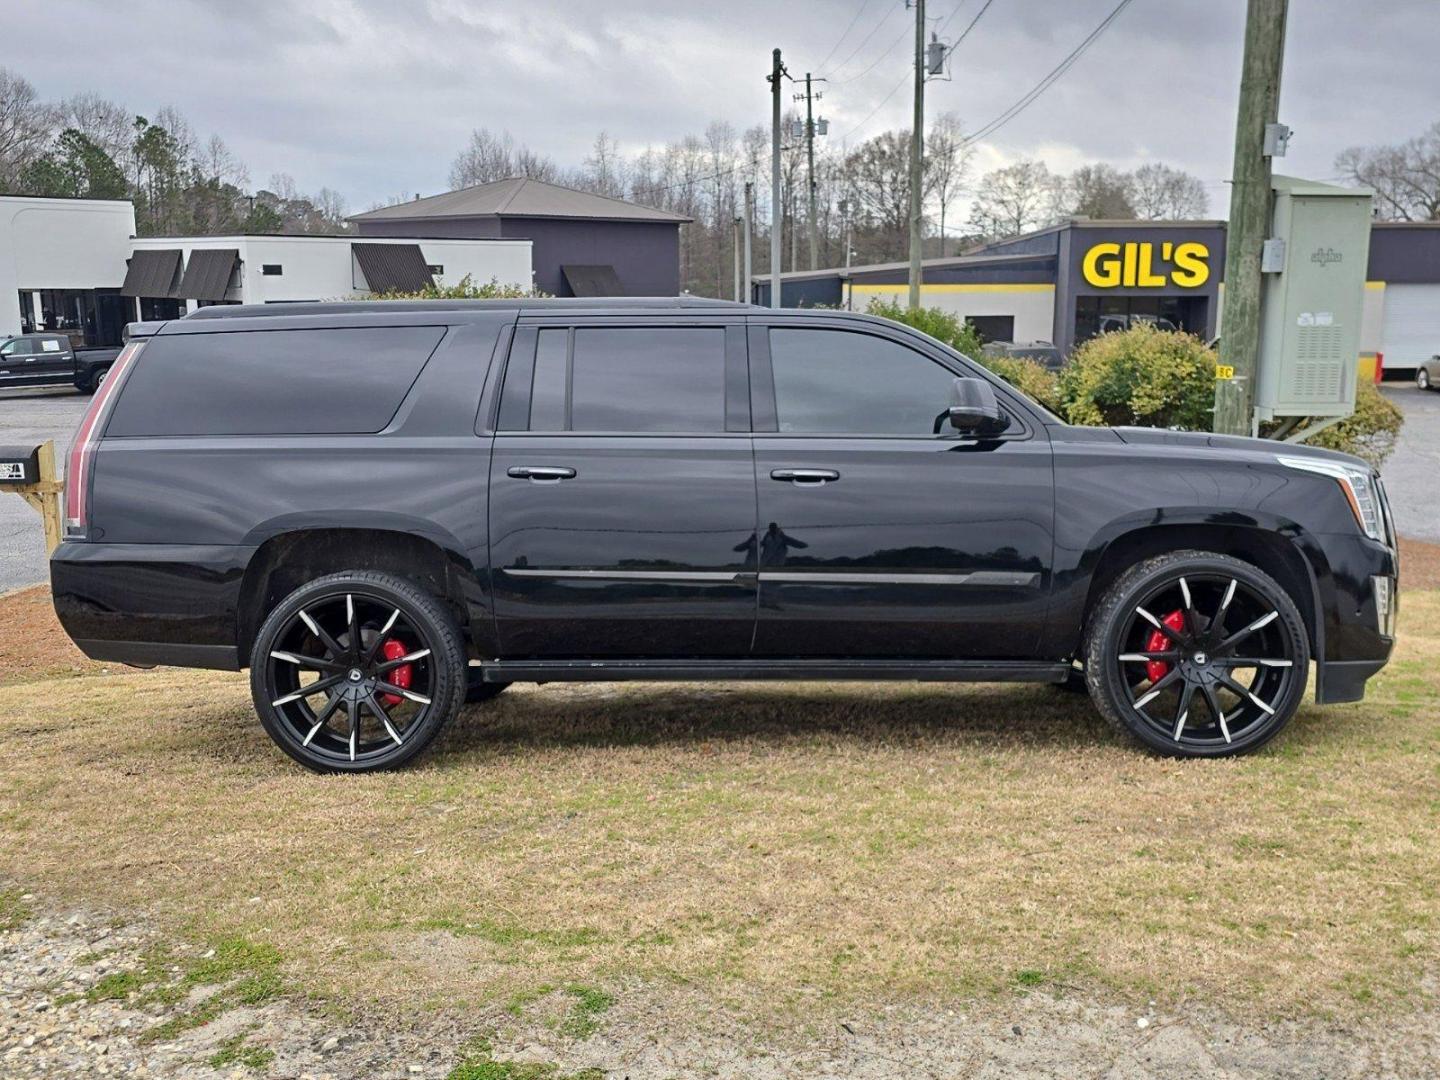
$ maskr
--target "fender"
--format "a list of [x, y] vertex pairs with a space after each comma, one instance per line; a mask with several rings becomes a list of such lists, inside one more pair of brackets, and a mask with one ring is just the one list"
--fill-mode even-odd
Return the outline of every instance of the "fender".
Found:
[[[1063, 551], [1057, 546], [1053, 596], [1044, 655], [1074, 656], [1077, 652], [1094, 575], [1111, 547], [1124, 537], [1148, 530], [1175, 528], [1222, 528], [1228, 530], [1253, 530], [1282, 538], [1296, 549], [1308, 580], [1313, 654], [1318, 663], [1325, 661], [1326, 623], [1334, 617], [1335, 582], [1329, 562], [1316, 538], [1291, 518], [1258, 510], [1238, 510], [1188, 506], [1130, 512], [1113, 519], [1101, 526], [1076, 554], [1073, 564], [1062, 565]], [[1229, 549], [1216, 545], [1223, 553]]]

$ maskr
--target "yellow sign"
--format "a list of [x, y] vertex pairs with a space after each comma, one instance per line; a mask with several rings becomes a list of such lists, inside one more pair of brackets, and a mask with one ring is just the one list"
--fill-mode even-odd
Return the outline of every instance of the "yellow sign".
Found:
[[[1157, 245], [1151, 242], [1104, 242], [1095, 244], [1086, 251], [1082, 261], [1082, 274], [1089, 285], [1096, 288], [1134, 287], [1157, 288], [1169, 285], [1182, 288], [1199, 288], [1207, 282], [1210, 275], [1208, 246], [1194, 240], [1177, 244], [1167, 241]], [[1156, 250], [1158, 246], [1159, 268], [1157, 273]]]
[[1215, 370], [1215, 376], [1217, 380], [1232, 380], [1235, 375], [1235, 370], [1233, 366], [1217, 364]]

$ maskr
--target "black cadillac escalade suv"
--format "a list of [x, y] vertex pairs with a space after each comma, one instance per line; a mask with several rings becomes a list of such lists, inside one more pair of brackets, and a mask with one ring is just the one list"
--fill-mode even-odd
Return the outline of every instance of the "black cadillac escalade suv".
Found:
[[401, 765], [421, 751], [460, 707], [517, 681], [754, 678], [1082, 681], [1105, 717], [1159, 753], [1214, 757], [1255, 749], [1275, 735], [1297, 709], [1314, 659], [1317, 701], [1356, 701], [1391, 653], [1398, 594], [1394, 533], [1379, 478], [1359, 459], [1303, 447], [1197, 433], [1069, 427], [962, 355], [911, 329], [869, 316], [686, 300], [399, 302], [208, 308], [175, 322], [138, 326], [78, 431], [66, 478], [66, 538], [51, 561], [55, 605], [68, 634], [94, 659], [250, 670], [257, 714], [283, 751], [315, 770], [355, 771]]

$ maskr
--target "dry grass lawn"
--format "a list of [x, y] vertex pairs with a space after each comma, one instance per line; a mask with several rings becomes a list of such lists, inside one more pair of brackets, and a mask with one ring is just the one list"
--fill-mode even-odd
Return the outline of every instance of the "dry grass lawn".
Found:
[[207, 938], [236, 935], [277, 948], [291, 983], [343, 1001], [384, 1000], [400, 1011], [525, 1003], [556, 984], [718, 1002], [742, 1016], [805, 1019], [884, 1001], [942, 1003], [1033, 987], [1176, 1005], [1190, 1001], [1253, 1018], [1382, 1015], [1434, 1007], [1440, 909], [1440, 591], [1405, 593], [1399, 654], [1362, 705], [1305, 709], [1272, 749], [1241, 761], [1181, 764], [1149, 757], [1107, 732], [1085, 701], [1042, 687], [833, 684], [520, 688], [471, 710], [419, 767], [394, 775], [323, 779], [299, 770], [269, 744], [252, 714], [243, 676], [167, 670], [107, 675], [4, 669], [0, 713], [0, 878], [64, 900], [148, 910], [177, 932]]

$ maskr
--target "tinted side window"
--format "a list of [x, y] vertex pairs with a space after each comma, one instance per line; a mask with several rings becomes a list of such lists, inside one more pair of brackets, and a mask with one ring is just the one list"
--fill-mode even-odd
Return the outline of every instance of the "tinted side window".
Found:
[[[566, 364], [562, 331], [541, 330], [535, 368], [530, 430], [565, 430], [558, 402], [568, 401], [569, 430], [595, 432], [723, 432], [725, 428], [725, 341], [723, 328], [660, 327], [648, 328], [579, 328], [574, 331], [570, 358]], [[568, 395], [563, 381], [569, 375]]]
[[932, 436], [936, 417], [947, 410], [955, 373], [902, 344], [876, 336], [840, 330], [774, 328], [769, 335], [778, 425], [780, 432]]
[[445, 331], [436, 327], [229, 332], [157, 337], [146, 344], [125, 384], [105, 433], [110, 436], [373, 433], [385, 428]]

